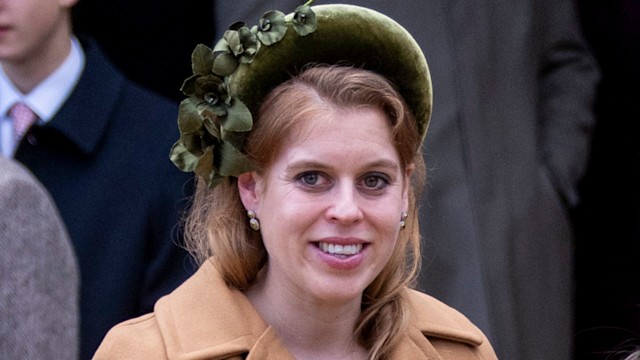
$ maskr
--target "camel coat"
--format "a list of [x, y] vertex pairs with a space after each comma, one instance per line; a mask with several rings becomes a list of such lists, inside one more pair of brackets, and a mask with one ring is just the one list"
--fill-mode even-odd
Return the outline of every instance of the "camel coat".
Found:
[[[228, 288], [210, 260], [202, 266], [198, 272], [172, 293], [162, 298], [156, 303], [154, 312], [122, 323], [111, 329], [98, 349], [94, 359], [178, 359], [184, 360], [207, 359], [294, 359], [277, 336], [274, 329], [266, 324], [242, 292]], [[409, 329], [391, 359], [497, 359], [491, 346], [483, 333], [460, 313], [426, 294], [410, 290], [410, 300], [413, 312]]]

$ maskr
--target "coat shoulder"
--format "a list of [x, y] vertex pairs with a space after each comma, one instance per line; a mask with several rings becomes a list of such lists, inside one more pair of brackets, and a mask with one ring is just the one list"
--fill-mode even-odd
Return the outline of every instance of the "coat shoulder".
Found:
[[408, 297], [412, 313], [411, 326], [419, 330], [424, 336], [439, 352], [443, 351], [447, 353], [461, 351], [469, 356], [464, 358], [485, 359], [498, 359], [489, 341], [483, 332], [464, 315], [457, 310], [451, 307], [429, 295], [413, 290], [409, 290]]
[[128, 320], [117, 325], [108, 332], [93, 358], [94, 360], [109, 359], [167, 359], [164, 342], [155, 314], [152, 313]]

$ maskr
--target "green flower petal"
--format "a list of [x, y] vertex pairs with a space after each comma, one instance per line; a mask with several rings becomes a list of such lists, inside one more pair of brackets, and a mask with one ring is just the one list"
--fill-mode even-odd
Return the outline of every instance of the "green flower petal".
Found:
[[212, 68], [213, 60], [214, 58], [212, 49], [207, 46], [203, 44], [198, 44], [192, 53], [191, 59], [192, 61], [192, 70], [195, 75], [206, 75], [210, 73]]
[[180, 89], [180, 90], [184, 95], [188, 96], [192, 96], [196, 95], [196, 82], [200, 75], [193, 75], [186, 79], [185, 79]]
[[310, 34], [314, 32], [317, 28], [317, 21], [316, 16], [312, 9], [307, 4], [299, 6], [294, 12], [294, 15], [292, 23], [295, 31], [301, 36], [305, 36]]
[[179, 108], [178, 123], [178, 127], [181, 134], [188, 134], [193, 133], [197, 131], [201, 128], [202, 124], [202, 120], [198, 111], [197, 106], [199, 100], [195, 98], [191, 97], [183, 100], [180, 104]]
[[228, 131], [241, 132], [246, 132], [252, 130], [253, 122], [251, 113], [244, 103], [237, 99], [232, 98], [231, 102], [231, 106], [227, 107], [227, 115], [221, 122], [221, 127]]
[[210, 145], [203, 141], [203, 132], [201, 131], [196, 132], [198, 133], [183, 135], [180, 137], [180, 141], [186, 150], [193, 155], [198, 157], [202, 155], [203, 149]]
[[246, 132], [240, 132], [226, 131], [223, 129], [221, 129], [221, 138], [223, 142], [231, 144], [234, 148], [239, 149], [244, 149], [244, 141], [246, 136]]
[[228, 142], [225, 142], [221, 144], [220, 155], [219, 175], [224, 176], [237, 176], [241, 174], [252, 170], [252, 166], [246, 156], [239, 151]]
[[223, 103], [215, 105], [209, 105], [205, 102], [201, 102], [198, 106], [198, 111], [201, 117], [205, 118], [209, 118], [213, 120], [218, 117], [222, 117], [227, 115], [227, 107], [226, 103]]
[[251, 63], [254, 57], [257, 53], [259, 49], [260, 43], [256, 35], [250, 31], [247, 27], [243, 27], [238, 30], [239, 38], [241, 45], [237, 47], [238, 52], [234, 52], [239, 58], [240, 62], [245, 63]]
[[213, 73], [220, 76], [226, 76], [230, 75], [235, 71], [239, 64], [238, 59], [230, 52], [220, 52], [215, 54], [212, 69]]
[[173, 146], [170, 152], [170, 159], [176, 167], [184, 172], [190, 172], [194, 171], [198, 162], [199, 158], [190, 153], [183, 145], [179, 140]]
[[236, 57], [243, 53], [244, 49], [241, 38], [240, 30], [234, 30], [236, 31], [228, 30], [225, 33], [224, 38], [227, 42], [228, 48], [231, 53]]
[[222, 139], [222, 135], [218, 125], [219, 121], [215, 121], [211, 118], [206, 117], [204, 121], [204, 126], [207, 132], [213, 137], [217, 139]]
[[199, 159], [195, 168], [194, 172], [198, 175], [206, 179], [209, 179], [215, 174], [214, 169], [214, 146], [209, 146], [205, 151]]
[[252, 43], [250, 47], [246, 49], [245, 50], [239, 58], [240, 62], [244, 64], [248, 64], [252, 62], [255, 56], [258, 52], [260, 46], [260, 42], [257, 39], [257, 37], [255, 37], [255, 43]]
[[265, 13], [259, 21], [257, 28], [257, 36], [261, 43], [267, 46], [271, 45], [281, 40], [285, 35], [288, 28], [286, 22], [284, 13], [274, 10]]
[[223, 182], [225, 178], [221, 176], [214, 174], [213, 173], [211, 177], [207, 182], [208, 188], [212, 188]]

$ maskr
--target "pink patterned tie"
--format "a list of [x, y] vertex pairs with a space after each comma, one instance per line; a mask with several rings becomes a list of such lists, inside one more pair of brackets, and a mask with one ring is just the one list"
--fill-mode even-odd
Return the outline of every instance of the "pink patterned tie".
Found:
[[9, 111], [9, 115], [13, 122], [15, 140], [19, 141], [29, 128], [33, 124], [37, 118], [36, 114], [26, 105], [23, 103], [19, 102], [14, 104]]

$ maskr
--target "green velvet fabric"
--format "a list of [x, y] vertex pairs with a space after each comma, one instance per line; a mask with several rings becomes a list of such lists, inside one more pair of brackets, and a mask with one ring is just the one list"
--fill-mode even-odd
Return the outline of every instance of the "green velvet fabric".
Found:
[[385, 15], [369, 9], [352, 5], [332, 4], [311, 7], [317, 16], [318, 29], [308, 36], [300, 36], [290, 28], [282, 40], [270, 46], [262, 46], [251, 64], [243, 64], [230, 76], [229, 94], [237, 97], [247, 105], [255, 117], [262, 100], [269, 91], [302, 69], [307, 63], [334, 64], [343, 63], [362, 67], [380, 74], [391, 80], [398, 88], [414, 115], [423, 138], [426, 133], [431, 113], [432, 103], [432, 86], [427, 62], [419, 46], [408, 32], [396, 22]]

